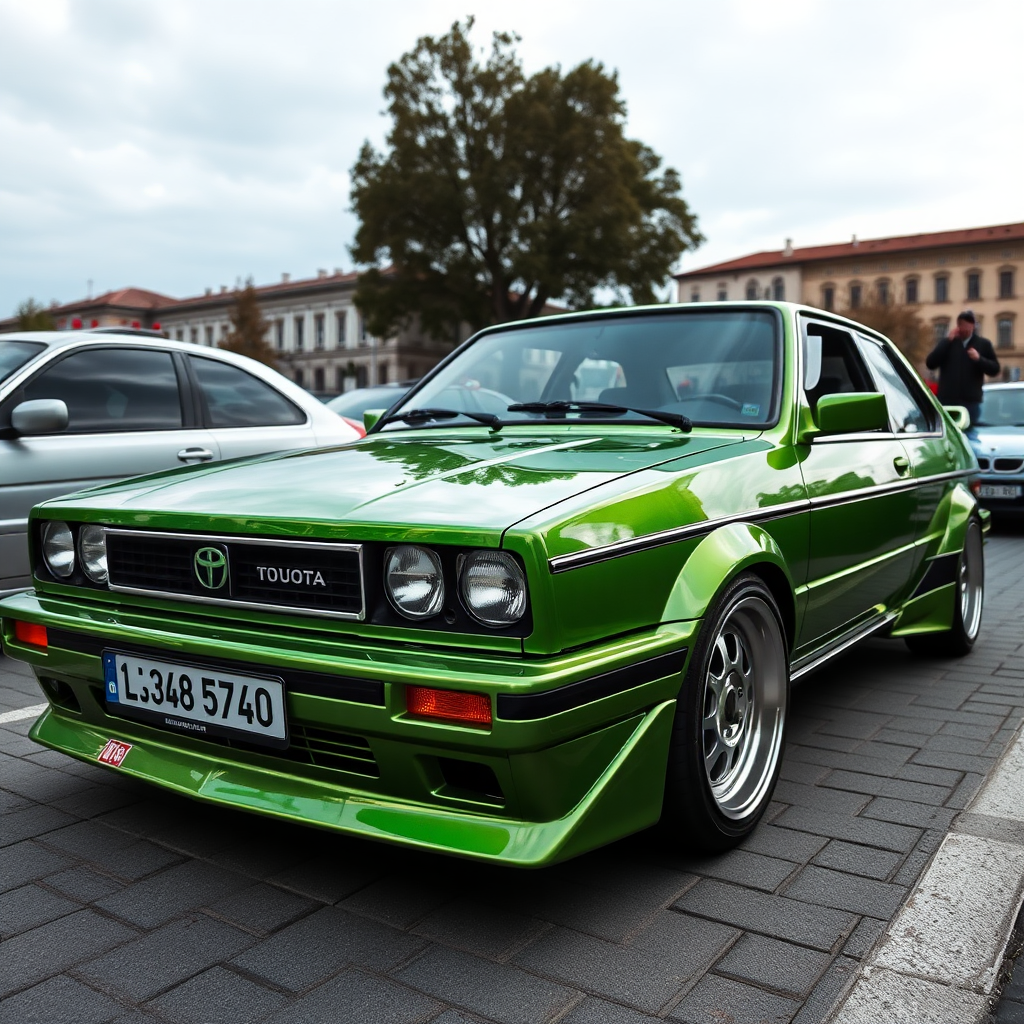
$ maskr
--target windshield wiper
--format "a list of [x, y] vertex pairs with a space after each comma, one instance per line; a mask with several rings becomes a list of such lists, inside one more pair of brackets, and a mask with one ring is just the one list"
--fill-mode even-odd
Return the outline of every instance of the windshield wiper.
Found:
[[501, 424], [500, 418], [494, 414], [433, 408], [420, 408], [388, 417], [383, 422], [401, 421], [412, 424], [432, 420], [447, 419], [464, 416], [476, 422], [489, 426], [493, 429], [497, 429]]
[[627, 407], [619, 405], [596, 402], [559, 400], [561, 401], [519, 403], [508, 406], [508, 412], [527, 412], [542, 413], [549, 417], [570, 412], [595, 412], [619, 415], [630, 412], [677, 427], [686, 432], [692, 431], [693, 424], [689, 418], [681, 414]]

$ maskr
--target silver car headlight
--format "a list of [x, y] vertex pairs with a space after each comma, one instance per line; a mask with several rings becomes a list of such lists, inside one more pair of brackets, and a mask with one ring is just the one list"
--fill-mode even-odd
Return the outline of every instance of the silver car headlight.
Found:
[[506, 552], [496, 551], [475, 551], [466, 556], [461, 566], [460, 591], [464, 605], [473, 617], [487, 626], [502, 627], [512, 625], [521, 619], [525, 613], [527, 604], [527, 589], [524, 574], [515, 558]]
[[82, 527], [79, 533], [78, 551], [83, 571], [88, 578], [95, 583], [102, 584], [106, 583], [108, 579], [107, 552], [104, 527], [93, 524], [89, 524]]
[[445, 595], [441, 564], [438, 555], [429, 549], [413, 545], [401, 545], [388, 549], [385, 556], [385, 588], [389, 599], [396, 610], [405, 617], [416, 620], [428, 618], [438, 614], [443, 607]]
[[43, 558], [49, 571], [57, 578], [67, 578], [73, 573], [75, 565], [75, 553], [73, 536], [69, 526], [61, 521], [50, 521], [44, 526], [42, 541]]

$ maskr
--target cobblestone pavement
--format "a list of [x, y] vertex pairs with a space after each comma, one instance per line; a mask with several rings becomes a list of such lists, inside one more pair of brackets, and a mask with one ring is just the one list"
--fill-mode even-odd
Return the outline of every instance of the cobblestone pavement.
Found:
[[[206, 807], [40, 748], [27, 739], [29, 719], [0, 725], [0, 1021], [38, 1024], [121, 1022], [359, 1022], [634, 1024], [659, 1018], [703, 1024], [822, 1021], [915, 882], [927, 861], [1024, 718], [1024, 662], [1018, 617], [1024, 532], [996, 534], [987, 546], [988, 588], [983, 634], [973, 655], [960, 661], [916, 660], [897, 642], [872, 640], [797, 688], [782, 776], [768, 818], [739, 850], [705, 861], [674, 855], [645, 834], [547, 871], [521, 872], [424, 855]], [[0, 712], [40, 703], [42, 697], [25, 667], [0, 658]]]

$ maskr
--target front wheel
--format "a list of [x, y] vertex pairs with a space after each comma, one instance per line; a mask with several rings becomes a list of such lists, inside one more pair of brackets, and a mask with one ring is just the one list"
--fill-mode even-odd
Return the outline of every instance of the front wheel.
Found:
[[757, 575], [744, 574], [729, 583], [710, 608], [694, 648], [679, 698], [669, 756], [662, 826], [675, 842], [697, 852], [718, 852], [734, 845], [751, 832], [769, 804], [781, 764], [789, 691], [789, 664], [781, 617], [771, 592]]
[[981, 523], [973, 517], [968, 523], [963, 547], [958, 562], [953, 623], [949, 630], [905, 637], [905, 642], [914, 654], [950, 657], [962, 657], [971, 652], [980, 630], [984, 595], [984, 558]]

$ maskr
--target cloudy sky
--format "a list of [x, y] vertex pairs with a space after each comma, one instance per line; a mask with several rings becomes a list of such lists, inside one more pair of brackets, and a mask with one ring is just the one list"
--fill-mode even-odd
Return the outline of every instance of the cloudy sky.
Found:
[[682, 261], [687, 269], [752, 251], [841, 240], [1024, 220], [1024, 133], [1022, 129], [1024, 5], [1020, 0], [525, 0], [513, 4], [462, 0], [392, 0], [377, 4], [343, 0], [0, 0], [0, 317], [26, 298], [70, 300], [131, 284], [182, 297], [253, 275], [257, 283], [314, 275], [318, 267], [352, 269], [348, 171], [364, 138], [379, 144], [386, 130], [381, 91], [387, 66], [424, 34], [442, 34], [454, 20], [475, 13], [479, 45], [496, 29], [514, 30], [527, 71], [593, 58], [618, 71], [629, 109], [629, 133], [652, 146], [683, 175], [684, 191], [709, 241]]

